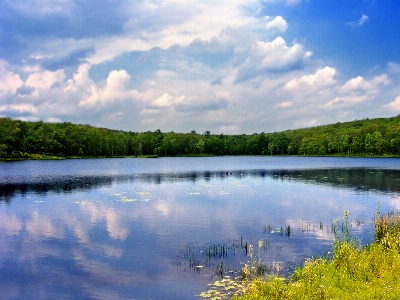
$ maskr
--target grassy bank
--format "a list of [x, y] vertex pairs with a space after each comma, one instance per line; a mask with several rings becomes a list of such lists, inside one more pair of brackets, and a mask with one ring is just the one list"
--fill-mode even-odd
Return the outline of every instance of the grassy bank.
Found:
[[303, 266], [297, 269], [288, 281], [276, 277], [262, 278], [255, 278], [245, 284], [244, 295], [235, 297], [232, 299], [400, 299], [400, 214], [395, 212], [385, 215], [377, 214], [375, 220], [375, 242], [363, 247], [354, 240], [350, 239], [346, 228], [336, 235], [333, 251], [331, 258], [307, 259]]

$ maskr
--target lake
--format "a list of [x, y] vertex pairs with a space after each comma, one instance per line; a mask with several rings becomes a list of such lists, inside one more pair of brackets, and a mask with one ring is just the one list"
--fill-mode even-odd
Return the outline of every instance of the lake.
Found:
[[373, 217], [378, 208], [383, 212], [400, 209], [400, 159], [377, 158], [280, 157], [255, 156], [251, 157], [225, 157], [140, 159], [132, 158], [66, 160], [56, 161], [28, 161], [0, 163], [0, 288], [2, 297], [10, 299], [197, 299], [200, 293], [207, 290], [207, 285], [224, 276], [239, 278], [242, 266], [250, 260], [248, 249], [253, 245], [253, 251], [271, 273], [287, 276], [307, 258], [328, 253], [332, 245], [332, 224], [343, 217], [346, 210], [350, 212], [351, 234], [365, 244], [373, 240]]

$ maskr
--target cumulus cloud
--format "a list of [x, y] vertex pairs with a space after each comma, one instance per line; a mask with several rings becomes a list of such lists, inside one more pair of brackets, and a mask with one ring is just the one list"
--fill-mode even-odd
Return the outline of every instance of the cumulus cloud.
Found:
[[115, 36], [112, 40], [108, 39], [95, 44], [95, 52], [90, 58], [90, 63], [100, 63], [107, 60], [111, 60], [125, 52], [130, 51], [147, 51], [156, 47], [166, 49], [174, 45], [187, 46], [197, 39], [207, 41], [217, 36], [227, 27], [234, 28], [238, 28], [259, 22], [256, 18], [243, 13], [243, 6], [236, 2], [232, 2], [214, 1], [210, 0], [201, 2], [163, 1], [156, 3], [145, 1], [128, 5], [125, 9], [131, 13], [129, 20], [123, 25], [124, 33], [122, 36]]
[[7, 68], [8, 64], [4, 61], [0, 61], [0, 96], [4, 96], [8, 94], [13, 94], [18, 90], [16, 89], [20, 88], [23, 83], [19, 75], [13, 72]]
[[277, 16], [272, 20], [267, 22], [265, 26], [266, 29], [269, 30], [273, 29], [277, 29], [282, 32], [285, 32], [288, 26], [286, 20], [281, 17], [282, 16]]
[[[156, 108], [161, 107], [168, 107], [172, 106], [172, 101], [171, 101], [173, 97], [167, 93], [164, 93], [164, 94], [153, 101], [152, 100], [151, 106]], [[178, 101], [180, 100], [179, 98]]]
[[357, 105], [363, 103], [376, 97], [381, 91], [382, 87], [386, 86], [391, 82], [387, 74], [380, 74], [382, 75], [376, 76], [369, 80], [365, 80], [362, 76], [358, 76], [349, 80], [342, 86], [337, 88], [337, 92], [340, 94], [326, 104], [326, 107], [347, 107]]
[[159, 97], [151, 102], [150, 106], [148, 107], [153, 114], [155, 109], [164, 108], [172, 108], [178, 111], [193, 111], [200, 112], [206, 110], [217, 110], [222, 109], [227, 107], [228, 101], [224, 98], [218, 97], [213, 94], [203, 94], [188, 96], [183, 95], [177, 96], [173, 96], [168, 93], [165, 93]]
[[[39, 1], [38, 9], [44, 13], [43, 17], [26, 15], [27, 5], [8, 6], [10, 16], [24, 18], [26, 25], [23, 29], [30, 35], [36, 36], [34, 39], [25, 38], [23, 51], [19, 53], [7, 53], [11, 56], [28, 55], [38, 58], [43, 67], [52, 71], [68, 65], [77, 66], [83, 59], [93, 65], [112, 60], [125, 53], [136, 51], [148, 51], [155, 48], [167, 49], [172, 46], [177, 45], [186, 47], [196, 40], [209, 41], [218, 36], [226, 29], [245, 29], [246, 36], [254, 29], [263, 29], [267, 32], [284, 32], [287, 28], [287, 22], [281, 16], [261, 18], [246, 13], [246, 6], [234, 1], [230, 2], [209, 0], [200, 2], [186, 2], [172, 0], [156, 2], [151, 1], [131, 2], [114, 2], [102, 1], [98, 3], [64, 1], [60, 9], [48, 7]], [[6, 44], [21, 43], [14, 38], [13, 31], [21, 31], [21, 26], [10, 19], [11, 25], [7, 24], [12, 30], [5, 38]], [[96, 15], [103, 16], [93, 20]]]
[[400, 96], [397, 96], [394, 101], [390, 102], [389, 104], [383, 105], [383, 108], [389, 109], [389, 110], [398, 112], [399, 110], [400, 112]]
[[336, 82], [334, 78], [336, 71], [334, 68], [328, 66], [324, 68], [319, 70], [315, 74], [305, 75], [300, 78], [291, 80], [285, 85], [285, 89], [294, 92], [312, 92], [322, 87], [332, 86]]
[[130, 105], [134, 108], [134, 102], [141, 95], [137, 90], [129, 88], [130, 76], [125, 70], [114, 70], [110, 72], [108, 77], [104, 86], [94, 85], [96, 84], [90, 84], [90, 90], [86, 97], [79, 102], [79, 107], [86, 109], [89, 111], [95, 112], [98, 114], [112, 114], [115, 118], [127, 112], [126, 108]]
[[50, 89], [54, 84], [61, 83], [65, 79], [65, 75], [63, 69], [62, 71], [61, 69], [54, 72], [49, 71], [45, 71], [37, 73], [30, 74], [26, 81], [26, 85], [35, 89], [34, 95], [37, 96], [39, 95], [39, 90], [43, 90]]
[[365, 80], [362, 76], [358, 76], [349, 80], [345, 83], [341, 89], [343, 92], [360, 91], [366, 91], [370, 93], [376, 93], [381, 86], [385, 86], [389, 84], [390, 80], [387, 74], [383, 74], [374, 77], [370, 80]]
[[108, 96], [111, 98], [118, 98], [126, 89], [131, 77], [125, 70], [113, 70], [109, 75], [106, 82], [107, 82], [106, 87], [107, 92], [111, 95]]
[[312, 55], [312, 53], [304, 50], [300, 44], [295, 44], [292, 46], [287, 46], [285, 41], [282, 37], [278, 37], [270, 42], [257, 42], [252, 45], [249, 51], [248, 56], [243, 65], [239, 69], [233, 83], [237, 84], [264, 74], [269, 73], [284, 72], [301, 68], [304, 64], [304, 60]]
[[66, 82], [66, 86], [64, 90], [65, 92], [70, 91], [75, 91], [82, 87], [85, 89], [91, 88], [90, 87], [95, 84], [90, 80], [89, 75], [89, 71], [91, 67], [90, 64], [85, 63], [85, 64], [80, 65], [76, 73], [74, 73], [73, 77]]

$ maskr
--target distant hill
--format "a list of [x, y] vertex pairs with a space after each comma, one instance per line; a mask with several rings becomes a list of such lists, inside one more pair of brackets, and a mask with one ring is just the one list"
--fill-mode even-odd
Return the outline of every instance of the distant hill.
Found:
[[400, 156], [400, 116], [389, 118], [367, 119], [272, 133], [263, 133], [248, 135], [217, 135], [207, 132], [200, 134], [193, 131], [189, 133], [176, 133], [172, 132], [164, 133], [159, 130], [152, 132], [126, 132], [94, 127], [90, 125], [74, 124], [68, 122], [62, 123], [28, 122], [6, 118], [0, 118], [0, 158], [5, 159], [14, 159], [72, 157], [156, 156], [255, 155], [341, 155], [364, 156]]

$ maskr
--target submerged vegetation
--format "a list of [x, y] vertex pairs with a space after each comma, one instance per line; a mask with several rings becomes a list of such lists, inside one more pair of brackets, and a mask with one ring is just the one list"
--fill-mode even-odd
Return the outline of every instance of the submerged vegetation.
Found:
[[[348, 215], [346, 211], [343, 224], [336, 226], [333, 251], [330, 257], [315, 258], [306, 260], [303, 266], [296, 269], [292, 276], [287, 280], [276, 276], [270, 276], [266, 278], [257, 275], [251, 280], [244, 280], [241, 287], [242, 296], [234, 296], [234, 299], [400, 299], [400, 280], [398, 273], [400, 266], [400, 212], [394, 212], [384, 215], [377, 213], [374, 220], [375, 230], [375, 242], [369, 245], [363, 246], [355, 240], [350, 237], [348, 229]], [[245, 266], [243, 273], [248, 273], [248, 267]]]
[[114, 130], [66, 122], [62, 123], [28, 122], [6, 118], [0, 118], [0, 156], [3, 160], [12, 159], [53, 159], [57, 157], [113, 157], [140, 156], [144, 157], [177, 156], [243, 155], [341, 155], [364, 156], [400, 156], [400, 116], [389, 118], [382, 118], [359, 120], [303, 129], [291, 130], [275, 133], [264, 133], [248, 135], [234, 135], [212, 134], [208, 131], [198, 135], [194, 130], [189, 133], [178, 133], [172, 132], [164, 133], [159, 130], [139, 133]]

